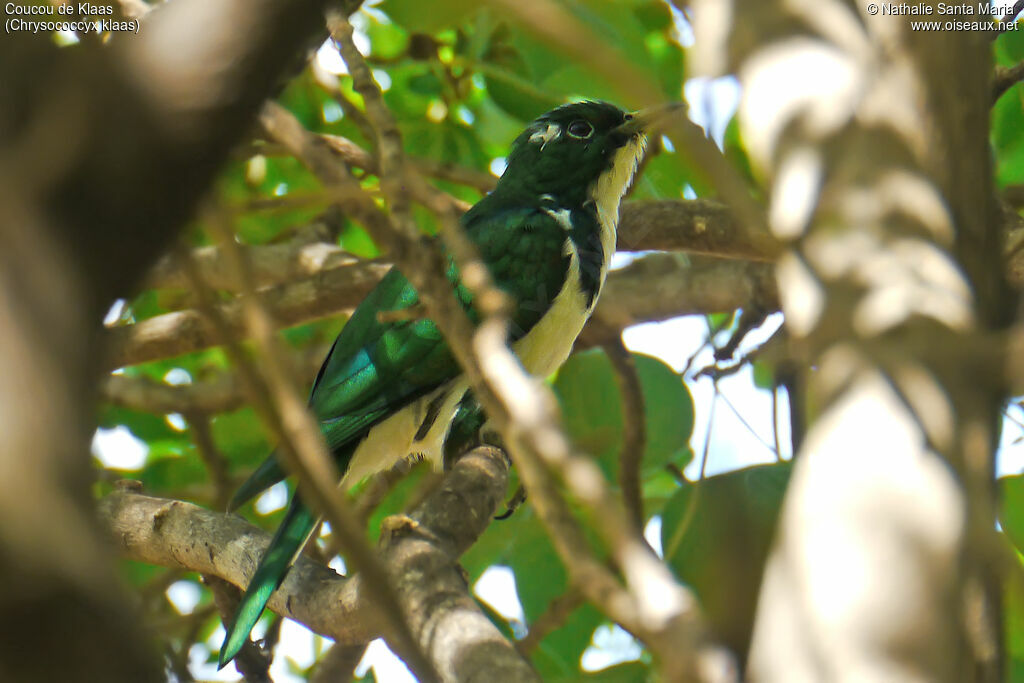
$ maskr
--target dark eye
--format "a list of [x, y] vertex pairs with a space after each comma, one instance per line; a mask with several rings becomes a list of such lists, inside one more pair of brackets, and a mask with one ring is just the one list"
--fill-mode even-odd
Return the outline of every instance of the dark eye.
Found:
[[567, 132], [569, 136], [579, 139], [587, 139], [593, 134], [594, 130], [592, 125], [585, 120], [580, 119], [570, 123], [567, 129]]

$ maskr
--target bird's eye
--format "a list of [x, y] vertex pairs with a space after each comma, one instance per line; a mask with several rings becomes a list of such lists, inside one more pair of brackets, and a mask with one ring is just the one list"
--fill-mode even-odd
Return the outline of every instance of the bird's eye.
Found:
[[593, 126], [585, 120], [580, 119], [570, 123], [567, 129], [568, 135], [574, 138], [581, 139], [588, 139], [594, 132]]

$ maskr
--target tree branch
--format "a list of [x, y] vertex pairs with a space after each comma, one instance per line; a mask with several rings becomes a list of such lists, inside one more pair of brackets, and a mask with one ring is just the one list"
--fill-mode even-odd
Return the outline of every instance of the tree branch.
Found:
[[[747, 228], [734, 218], [725, 205], [713, 200], [696, 199], [625, 202], [622, 206], [617, 248], [621, 251], [678, 251], [727, 258], [757, 261], [773, 261], [780, 251], [780, 244], [772, 237]], [[258, 287], [284, 284], [343, 266], [368, 268], [379, 264], [358, 260], [333, 243], [322, 241], [328, 231], [320, 221], [300, 230], [297, 238], [282, 244], [243, 247]], [[205, 281], [215, 288], [235, 292], [240, 291], [240, 285], [230, 278], [219, 247], [207, 246], [192, 250], [193, 259]], [[187, 280], [174, 258], [164, 257], [148, 275], [148, 285], [154, 287], [187, 287]]]
[[997, 66], [993, 75], [992, 90], [992, 102], [993, 104], [1007, 91], [1013, 86], [1024, 78], [1024, 60], [1010, 67]]
[[710, 199], [666, 200], [625, 202], [622, 206], [617, 248], [626, 251], [657, 250], [668, 251], [682, 251], [695, 254], [756, 261], [773, 261], [783, 251], [780, 242], [767, 231], [744, 223], [724, 204]]
[[[279, 324], [289, 326], [335, 314], [352, 308], [370, 291], [389, 269], [388, 265], [359, 263], [321, 272], [311, 278], [260, 290], [257, 296]], [[190, 309], [161, 315], [135, 324], [110, 328], [106, 331], [107, 347], [113, 352], [107, 363], [108, 368], [134, 364], [202, 349], [224, 342], [198, 310]], [[236, 299], [216, 307], [224, 318], [232, 335], [237, 338], [243, 334], [242, 304]]]
[[[727, 311], [755, 304], [763, 305], [769, 310], [777, 310], [777, 294], [770, 267], [766, 264], [693, 257], [689, 265], [675, 255], [646, 255], [622, 270], [611, 272], [594, 316], [583, 335], [589, 345], [598, 344], [601, 336], [634, 324], [663, 320], [681, 315]], [[384, 264], [357, 264], [322, 272], [311, 278], [262, 290], [257, 294], [276, 321], [283, 326], [296, 325], [352, 310], [389, 268]], [[224, 342], [198, 310], [188, 309], [160, 315], [131, 325], [111, 327], [106, 333], [111, 354], [107, 361], [107, 368], [121, 367], [198, 351]], [[240, 303], [234, 300], [218, 307], [236, 339], [243, 334]], [[108, 387], [107, 395], [124, 396], [128, 386], [125, 380], [115, 380], [116, 387]], [[213, 403], [231, 401], [217, 390], [218, 398], [208, 399]]]
[[[504, 454], [488, 446], [475, 450], [460, 459], [441, 485], [407, 516], [390, 517], [378, 553], [393, 579], [400, 601], [421, 646], [445, 680], [478, 680], [488, 672], [501, 681], [536, 681], [531, 668], [477, 607], [454, 560], [486, 529], [506, 490], [507, 464]], [[99, 502], [99, 514], [125, 558], [214, 575], [242, 588], [247, 584], [271, 536], [233, 515], [212, 512], [185, 502], [154, 498], [120, 489]], [[360, 645], [376, 637], [378, 629], [359, 577], [345, 578], [301, 555], [269, 602], [269, 608], [335, 640], [337, 645]]]
[[[99, 389], [102, 400], [135, 410], [157, 414], [179, 413], [184, 414], [193, 413], [214, 414], [236, 410], [249, 399], [244, 384], [234, 372], [221, 372], [213, 376], [190, 384], [173, 385], [158, 381], [142, 375], [110, 374], [101, 381]], [[296, 378], [313, 378], [329, 349], [327, 345], [314, 344], [299, 351], [291, 360]]]
[[622, 406], [623, 440], [619, 462], [619, 480], [624, 506], [637, 533], [642, 535], [645, 521], [640, 473], [646, 442], [645, 407], [642, 387], [633, 356], [625, 346], [620, 335], [604, 343], [603, 347], [614, 369]]

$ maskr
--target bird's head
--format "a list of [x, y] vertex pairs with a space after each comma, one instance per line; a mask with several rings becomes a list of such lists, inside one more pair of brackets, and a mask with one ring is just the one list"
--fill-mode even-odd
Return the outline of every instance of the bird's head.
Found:
[[627, 188], [645, 149], [648, 128], [680, 105], [673, 105], [631, 114], [610, 103], [594, 101], [583, 101], [558, 107], [537, 118], [514, 142], [499, 184], [501, 190], [534, 195], [549, 195], [567, 205], [584, 203], [589, 200], [601, 200], [604, 195], [614, 195], [615, 204]]

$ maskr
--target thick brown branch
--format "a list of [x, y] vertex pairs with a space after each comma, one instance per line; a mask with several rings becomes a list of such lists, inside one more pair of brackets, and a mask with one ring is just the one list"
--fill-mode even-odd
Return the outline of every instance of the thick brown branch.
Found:
[[622, 207], [617, 246], [619, 250], [634, 251], [649, 250], [684, 251], [689, 253], [756, 261], [773, 261], [781, 252], [782, 246], [768, 231], [750, 226], [737, 219], [726, 205], [713, 200], [700, 199], [690, 200], [669, 200], [625, 202]]
[[[256, 567], [256, 561], [269, 545], [270, 535], [237, 516], [213, 512], [185, 502], [150, 497], [118, 490], [99, 502], [100, 519], [108, 526], [121, 553], [127, 558], [156, 565], [179, 568], [220, 577], [239, 587], [245, 587]], [[357, 582], [347, 580], [307, 558], [300, 557], [281, 586], [270, 599], [269, 608], [302, 623], [314, 631], [343, 643], [360, 643], [369, 641], [376, 635], [361, 613]]]
[[[366, 265], [367, 262], [354, 257], [333, 243], [326, 241], [329, 235], [327, 227], [322, 223], [317, 222], [303, 228], [295, 239], [279, 244], [242, 247], [251, 266], [253, 280], [258, 287], [277, 285], [307, 277], [343, 266]], [[241, 290], [240, 284], [232, 278], [220, 248], [215, 246], [206, 246], [191, 250], [192, 261], [205, 282], [212, 288], [236, 292]], [[159, 261], [149, 274], [147, 285], [154, 288], [186, 288], [191, 287], [180, 265], [171, 254]]]
[[[260, 300], [279, 324], [289, 326], [339, 313], [356, 305], [376, 284], [389, 268], [386, 264], [359, 263], [322, 272], [311, 278], [259, 291]], [[133, 325], [110, 328], [107, 334], [109, 346], [113, 353], [107, 367], [120, 367], [206, 348], [223, 342], [198, 310], [191, 309], [160, 315]], [[242, 330], [241, 305], [236, 299], [219, 307], [233, 334], [240, 335]]]
[[596, 345], [625, 328], [638, 323], [660, 321], [682, 315], [731, 311], [738, 308], [757, 307], [770, 311], [778, 310], [778, 294], [771, 264], [668, 254], [652, 254], [637, 260], [628, 266], [611, 274], [593, 317], [584, 330], [580, 345]]
[[[777, 294], [769, 265], [765, 264], [694, 257], [687, 264], [684, 257], [654, 254], [641, 258], [628, 267], [610, 274], [595, 315], [584, 335], [589, 345], [598, 344], [602, 336], [633, 324], [663, 320], [680, 315], [728, 311], [755, 304], [774, 311], [777, 307]], [[281, 326], [295, 325], [343, 312], [357, 305], [388, 269], [388, 265], [359, 263], [321, 272], [315, 277], [260, 291], [259, 296]], [[132, 365], [200, 350], [224, 342], [198, 311], [190, 309], [161, 315], [135, 324], [111, 328], [107, 333], [112, 354], [106, 365], [111, 368]], [[221, 309], [235, 334], [242, 335], [241, 309], [235, 301], [222, 305]], [[211, 400], [229, 402], [225, 397]]]
[[[747, 228], [734, 218], [726, 206], [713, 200], [695, 199], [627, 202], [623, 204], [618, 234], [618, 249], [622, 251], [678, 251], [719, 257], [757, 261], [773, 261], [781, 247], [773, 237]], [[259, 287], [282, 284], [347, 265], [369, 267], [334, 244], [316, 240], [327, 235], [322, 223], [313, 223], [288, 243], [244, 248]], [[192, 251], [193, 258], [205, 281], [215, 288], [237, 292], [241, 287], [228, 274], [223, 255], [218, 247], [202, 247]], [[148, 277], [152, 287], [186, 287], [187, 281], [175, 259], [168, 257], [159, 262]], [[370, 155], [358, 148], [365, 157]]]
[[[198, 413], [213, 414], [232, 411], [242, 406], [248, 399], [245, 386], [236, 374], [227, 372], [190, 384], [172, 385], [157, 381], [141, 375], [133, 376], [114, 374], [106, 376], [100, 384], [100, 396], [103, 400], [132, 409], [156, 414], [179, 413]], [[292, 359], [295, 377], [305, 380], [314, 376], [328, 350], [328, 346], [314, 345], [304, 349]]]
[[[494, 448], [479, 448], [460, 459], [442, 485], [407, 516], [390, 518], [379, 552], [395, 583], [399, 598], [417, 638], [445, 680], [480, 680], [486, 671], [503, 681], [535, 681], [534, 673], [476, 605], [454, 560], [482, 534], [504, 494], [507, 481], [506, 457]], [[246, 585], [270, 537], [237, 516], [211, 512], [185, 502], [154, 498], [119, 490], [100, 501], [100, 515], [123, 554], [130, 559], [218, 576], [239, 587]], [[365, 604], [359, 576], [347, 579], [303, 556], [299, 559], [270, 600], [270, 608], [345, 646], [363, 644], [378, 634]]]

